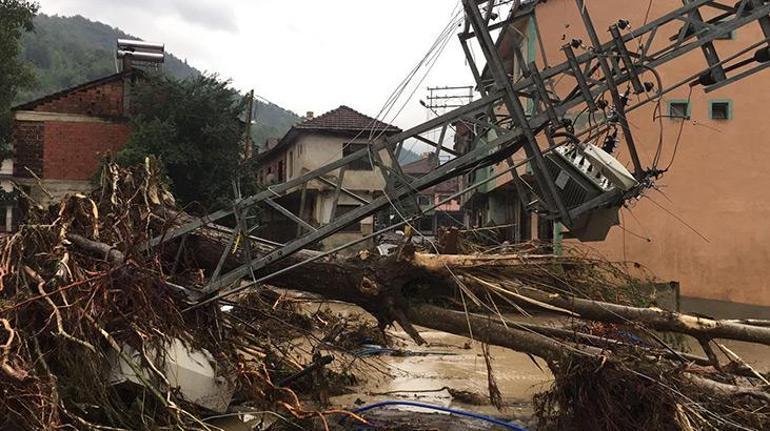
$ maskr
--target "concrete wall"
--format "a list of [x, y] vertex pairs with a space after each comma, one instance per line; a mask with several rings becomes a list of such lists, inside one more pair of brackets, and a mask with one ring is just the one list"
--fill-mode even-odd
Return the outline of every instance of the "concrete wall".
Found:
[[[265, 183], [269, 184], [279, 182], [277, 173], [279, 162], [283, 162], [283, 179], [287, 181], [319, 168], [343, 157], [343, 148], [347, 143], [360, 144], [368, 144], [367, 139], [354, 139], [338, 136], [312, 133], [308, 133], [300, 137], [293, 143], [263, 162], [258, 177], [263, 178]], [[383, 190], [385, 183], [380, 171], [376, 166], [371, 170], [346, 170], [343, 186], [347, 189], [368, 192]], [[310, 188], [318, 190], [326, 190], [332, 188], [317, 181], [307, 184]], [[382, 149], [380, 156], [387, 165], [393, 165], [387, 152]], [[332, 179], [339, 174], [339, 168], [327, 174], [327, 178]], [[267, 174], [268, 167], [272, 172], [272, 176]]]
[[[333, 219], [331, 214], [333, 207], [334, 195], [334, 191], [325, 191], [320, 193], [315, 206], [313, 209], [313, 216], [315, 220], [322, 224], [327, 224]], [[338, 206], [359, 206], [362, 204], [349, 196], [341, 193], [339, 199]], [[363, 198], [370, 201], [373, 199], [373, 194], [368, 192], [359, 192], [356, 193]], [[362, 220], [361, 224], [373, 225], [373, 217], [370, 216]]]
[[[313, 134], [299, 138], [288, 152], [293, 152], [294, 160], [287, 160], [288, 163], [293, 163], [294, 169], [294, 175], [288, 179], [294, 178], [302, 174], [319, 168], [333, 161], [343, 157], [343, 147], [348, 144], [367, 144], [368, 140], [360, 139], [354, 140], [342, 137]], [[363, 191], [375, 191], [384, 189], [385, 183], [380, 170], [374, 165], [372, 170], [354, 170], [348, 169], [345, 174], [343, 185], [350, 190]], [[386, 150], [382, 150], [379, 154], [383, 161], [388, 165], [393, 165]], [[331, 171], [330, 176], [338, 176], [339, 170]]]
[[83, 180], [46, 180], [38, 181], [33, 179], [19, 178], [14, 181], [22, 187], [27, 187], [29, 196], [36, 202], [45, 204], [60, 200], [66, 196], [78, 193], [88, 194], [93, 190], [94, 186], [91, 181]]
[[[278, 167], [283, 166], [283, 182], [296, 178], [306, 173], [317, 169], [343, 157], [343, 147], [349, 143], [360, 144], [368, 144], [369, 140], [313, 133], [307, 133], [268, 159], [261, 163], [257, 178], [267, 185], [279, 183]], [[343, 183], [344, 187], [369, 201], [373, 200], [375, 193], [384, 190], [385, 182], [379, 168], [373, 165], [371, 170], [346, 170]], [[312, 221], [323, 225], [333, 221], [332, 212], [334, 197], [334, 188], [318, 181], [308, 182], [308, 189], [319, 192], [311, 209]], [[322, 242], [323, 249], [330, 249], [362, 237], [373, 231], [374, 219], [372, 215], [360, 221], [357, 232], [340, 232]], [[358, 201], [341, 192], [338, 206], [361, 205]], [[393, 165], [387, 151], [382, 150], [379, 154], [386, 165]], [[339, 169], [327, 173], [326, 178], [335, 183]], [[297, 188], [290, 192], [294, 196], [299, 195], [301, 189]], [[267, 173], [269, 168], [271, 174]]]
[[[770, 218], [770, 145], [770, 122], [766, 119], [767, 106], [770, 101], [770, 69], [707, 95], [699, 86], [691, 95], [691, 119], [684, 122], [682, 137], [672, 168], [657, 184], [661, 191], [649, 190], [644, 198], [621, 212], [624, 229], [614, 228], [606, 242], [592, 245], [610, 258], [637, 261], [648, 267], [662, 279], [681, 281], [681, 295], [770, 306], [770, 224], [764, 222]], [[562, 63], [561, 45], [575, 38], [587, 41], [574, 0], [554, 0], [541, 4], [536, 11], [550, 65]], [[645, 168], [650, 167], [662, 126], [664, 142], [660, 168], [666, 168], [673, 156], [676, 139], [683, 120], [673, 119], [652, 120], [654, 104], [630, 114], [629, 118]], [[643, 24], [648, 2], [636, 0], [593, 0], [586, 3], [601, 38], [607, 41], [609, 25], [621, 18], [630, 20], [635, 28]], [[664, 82], [670, 85], [703, 69], [706, 64], [700, 49], [658, 69]], [[722, 58], [763, 38], [757, 25], [737, 31], [734, 40], [715, 41]], [[711, 100], [732, 100], [733, 118], [729, 120], [710, 120], [708, 107]], [[683, 5], [680, 0], [654, 0], [650, 20]], [[682, 23], [661, 28], [655, 46], [659, 47], [675, 34]], [[664, 115], [668, 115], [667, 102], [688, 99], [688, 87], [667, 95], [663, 100]], [[625, 149], [618, 156], [621, 162], [630, 165]], [[558, 89], [561, 94], [573, 83], [562, 82]], [[643, 80], [654, 80], [649, 74]]]

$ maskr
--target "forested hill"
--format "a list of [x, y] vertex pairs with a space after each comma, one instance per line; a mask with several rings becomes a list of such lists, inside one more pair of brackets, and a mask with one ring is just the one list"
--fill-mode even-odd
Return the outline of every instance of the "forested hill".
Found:
[[[92, 80], [116, 73], [115, 46], [117, 38], [138, 39], [122, 31], [99, 22], [91, 21], [79, 15], [71, 17], [49, 16], [41, 14], [34, 18], [35, 31], [25, 34], [22, 41], [24, 57], [35, 66], [38, 80], [36, 89], [19, 94], [19, 101], [29, 100]], [[164, 68], [171, 75], [178, 78], [184, 78], [201, 73], [180, 59], [167, 53]]]
[[[34, 19], [35, 31], [25, 34], [22, 41], [24, 57], [34, 65], [37, 77], [37, 84], [35, 88], [18, 95], [16, 102], [21, 103], [92, 80], [116, 73], [115, 46], [117, 38], [142, 39], [105, 24], [87, 19], [78, 15], [70, 17], [52, 16], [41, 14]], [[255, 126], [253, 132], [254, 142], [259, 143], [270, 137], [281, 137], [299, 118], [296, 114], [273, 104], [258, 102], [255, 106]], [[167, 51], [164, 67], [165, 72], [174, 77], [182, 79], [202, 73]]]

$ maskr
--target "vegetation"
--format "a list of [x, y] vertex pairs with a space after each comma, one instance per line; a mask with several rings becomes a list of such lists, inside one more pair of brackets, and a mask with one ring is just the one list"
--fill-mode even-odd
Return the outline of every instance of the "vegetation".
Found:
[[202, 212], [221, 207], [232, 197], [232, 177], [239, 170], [240, 153], [245, 124], [239, 119], [245, 108], [246, 100], [230, 87], [228, 81], [218, 80], [216, 76], [200, 75], [183, 80], [162, 76], [150, 76], [136, 87], [133, 99], [132, 134], [128, 144], [118, 155], [118, 161], [126, 166], [140, 163], [150, 154], [160, 158], [172, 183], [174, 193], [182, 204], [200, 203]]
[[[22, 36], [23, 57], [34, 66], [37, 77], [36, 85], [20, 92], [15, 100], [15, 104], [21, 103], [92, 80], [112, 74], [116, 72], [115, 55], [116, 40], [120, 38], [140, 39], [121, 30], [80, 16], [65, 17], [40, 14], [34, 18], [34, 32], [30, 32]], [[299, 119], [297, 115], [274, 104], [256, 101], [254, 111], [252, 131], [252, 139], [256, 146], [273, 137], [281, 137]], [[201, 76], [201, 72], [173, 54], [167, 53], [163, 69], [168, 76], [180, 79], [195, 78]]]
[[0, 0], [0, 154], [0, 160], [8, 156], [11, 128], [11, 121], [10, 108], [19, 91], [29, 87], [34, 81], [34, 74], [21, 55], [20, 39], [24, 33], [33, 30], [33, 18], [39, 6], [26, 0]]
[[[24, 35], [22, 40], [24, 58], [34, 65], [37, 76], [37, 86], [19, 94], [18, 102], [27, 101], [92, 80], [116, 73], [115, 50], [117, 38], [138, 39], [120, 30], [98, 22], [91, 21], [81, 16], [63, 17], [40, 14], [34, 18], [35, 31]], [[180, 79], [199, 75], [201, 73], [173, 55], [167, 53], [164, 68], [166, 73]]]
[[265, 103], [259, 101], [255, 101], [253, 116], [252, 118], [253, 122], [251, 130], [252, 141], [257, 149], [261, 146], [270, 138], [280, 138], [295, 124], [301, 119], [294, 113], [269, 102]]

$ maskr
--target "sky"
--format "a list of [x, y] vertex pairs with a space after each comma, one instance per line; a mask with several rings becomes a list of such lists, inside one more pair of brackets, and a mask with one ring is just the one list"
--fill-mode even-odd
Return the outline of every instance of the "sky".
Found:
[[[393, 91], [425, 55], [459, 9], [458, 0], [135, 0], [39, 0], [42, 14], [69, 16], [79, 14], [89, 19], [102, 22], [149, 41], [165, 43], [167, 50], [199, 69], [232, 79], [233, 85], [243, 92], [253, 89], [257, 95], [301, 115], [311, 110], [317, 115], [344, 104], [373, 117], [379, 113]], [[426, 78], [421, 82], [426, 67], [417, 76], [385, 120], [403, 128], [414, 126], [427, 119], [431, 113], [418, 102], [426, 99], [428, 86], [471, 86], [473, 80], [456, 35], [461, 29], [454, 25], [445, 48]], [[414, 96], [399, 115], [395, 115], [414, 89]]]

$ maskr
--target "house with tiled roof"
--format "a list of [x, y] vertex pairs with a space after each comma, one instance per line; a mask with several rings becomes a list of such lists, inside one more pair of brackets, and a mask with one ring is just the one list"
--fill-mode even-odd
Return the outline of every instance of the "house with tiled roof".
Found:
[[[437, 234], [440, 227], [462, 226], [464, 217], [460, 204], [460, 198], [447, 200], [459, 191], [459, 178], [452, 178], [446, 181], [419, 192], [417, 199], [418, 203], [425, 214], [418, 222], [418, 229], [424, 234]], [[438, 167], [440, 163], [438, 158], [434, 152], [427, 152], [422, 155], [420, 159], [402, 166], [403, 173], [409, 176], [418, 178], [427, 174]], [[446, 203], [440, 205], [441, 201]], [[437, 205], [436, 209], [432, 208]]]
[[[255, 157], [258, 184], [264, 188], [291, 180], [381, 141], [388, 136], [401, 132], [398, 127], [384, 123], [346, 106], [342, 106], [316, 117], [309, 111], [304, 120], [292, 127], [280, 140], [267, 142]], [[385, 187], [385, 181], [380, 170], [367, 159], [361, 159], [346, 166], [343, 177], [342, 187], [356, 195], [359, 200], [346, 193], [340, 194], [335, 191], [340, 173], [339, 169], [329, 173], [325, 181], [312, 181], [279, 199], [280, 204], [312, 226], [324, 225], [338, 217], [379, 196]], [[277, 241], [286, 242], [296, 237], [303, 228], [278, 213], [270, 215], [270, 230], [259, 235]], [[359, 238], [373, 231], [374, 219], [369, 217], [324, 241], [323, 248], [330, 248]], [[383, 149], [379, 154], [385, 165], [392, 165], [393, 161]]]

